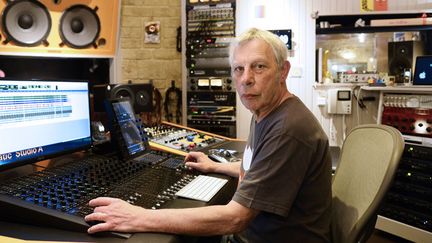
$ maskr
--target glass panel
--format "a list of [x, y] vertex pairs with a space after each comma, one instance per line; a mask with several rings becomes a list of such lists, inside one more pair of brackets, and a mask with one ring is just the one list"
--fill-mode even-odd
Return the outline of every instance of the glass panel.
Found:
[[388, 42], [396, 41], [415, 40], [420, 39], [418, 32], [377, 32], [375, 33], [361, 33], [323, 34], [317, 35], [316, 44], [317, 48], [322, 48], [322, 73], [324, 82], [339, 82], [341, 75], [345, 73], [389, 73], [388, 54]]

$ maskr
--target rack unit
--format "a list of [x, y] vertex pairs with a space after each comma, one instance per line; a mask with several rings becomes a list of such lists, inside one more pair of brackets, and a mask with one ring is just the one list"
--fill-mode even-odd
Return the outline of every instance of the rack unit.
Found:
[[185, 52], [185, 56], [186, 76], [183, 83], [187, 88], [185, 100], [187, 118], [186, 122], [188, 127], [194, 128], [228, 137], [236, 137], [236, 97], [235, 86], [231, 77], [230, 67], [228, 59], [229, 51], [229, 43], [235, 36], [235, 22], [236, 0], [200, 1], [186, 0], [184, 6]]
[[377, 122], [395, 127], [401, 131], [404, 137], [406, 144], [393, 184], [386, 196], [380, 211], [378, 219], [376, 224], [376, 228], [393, 234], [415, 242], [432, 242], [432, 194], [432, 134], [431, 129], [426, 129], [432, 127], [432, 88], [421, 88], [413, 86], [409, 87], [373, 87], [363, 86], [362, 90], [368, 92], [375, 91], [380, 93]]

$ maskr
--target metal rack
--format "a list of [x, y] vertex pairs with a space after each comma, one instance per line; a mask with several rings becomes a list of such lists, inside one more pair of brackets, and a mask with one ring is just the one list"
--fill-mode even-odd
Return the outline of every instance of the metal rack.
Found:
[[[432, 242], [432, 207], [430, 203], [432, 196], [432, 156], [432, 133], [428, 132], [415, 132], [417, 127], [421, 124], [422, 131], [426, 131], [426, 127], [432, 127], [432, 107], [429, 107], [429, 102], [419, 102], [417, 107], [417, 103], [412, 103], [411, 97], [417, 99], [427, 97], [432, 97], [432, 87], [417, 87], [413, 86], [403, 87], [372, 87], [364, 86], [360, 88], [365, 91], [380, 93], [377, 123], [387, 124], [398, 128], [402, 133], [406, 142], [404, 154], [403, 153], [397, 173], [392, 186], [386, 196], [375, 227], [379, 229], [415, 242]], [[394, 113], [383, 112], [389, 107], [396, 109]], [[405, 110], [410, 111], [414, 111], [414, 113], [404, 113]], [[414, 114], [417, 109], [421, 114]], [[410, 123], [412, 127], [408, 127]]]

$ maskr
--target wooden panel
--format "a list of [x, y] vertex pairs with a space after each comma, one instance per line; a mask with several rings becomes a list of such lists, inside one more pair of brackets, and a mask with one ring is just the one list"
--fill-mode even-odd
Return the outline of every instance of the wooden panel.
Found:
[[[40, 2], [46, 7], [49, 12], [51, 19], [51, 30], [46, 40], [48, 45], [41, 44], [37, 46], [22, 46], [16, 45], [12, 42], [5, 41], [7, 37], [3, 28], [4, 22], [0, 28], [2, 32], [0, 38], [0, 54], [13, 55], [26, 55], [49, 56], [67, 56], [90, 57], [114, 57], [117, 44], [118, 18], [119, 10], [119, 0], [64, 0], [55, 5], [53, 0], [41, 0]], [[62, 41], [60, 34], [59, 27], [61, 18], [66, 9], [77, 5], [83, 5], [95, 10], [100, 22], [100, 31], [99, 36], [96, 41], [96, 46], [92, 46], [84, 48], [75, 48], [65, 45], [61, 45]], [[13, 2], [0, 1], [0, 11], [3, 11], [7, 4], [13, 4]]]

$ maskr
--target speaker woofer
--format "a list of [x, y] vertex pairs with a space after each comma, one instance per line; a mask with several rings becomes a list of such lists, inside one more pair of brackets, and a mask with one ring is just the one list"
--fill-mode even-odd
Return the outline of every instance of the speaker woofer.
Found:
[[9, 2], [3, 11], [2, 18], [2, 28], [4, 29], [6, 36], [6, 42], [12, 41], [15, 44], [19, 46], [35, 46], [40, 44], [45, 41], [51, 29], [51, 18], [49, 12], [44, 5], [37, 1], [33, 0], [15, 0], [17, 1]]
[[96, 14], [97, 8], [94, 10], [84, 5], [75, 5], [65, 10], [61, 17], [60, 21], [59, 32], [63, 43], [73, 48], [86, 48], [92, 45], [96, 47], [96, 41], [99, 36], [100, 32], [100, 21], [98, 15]]

